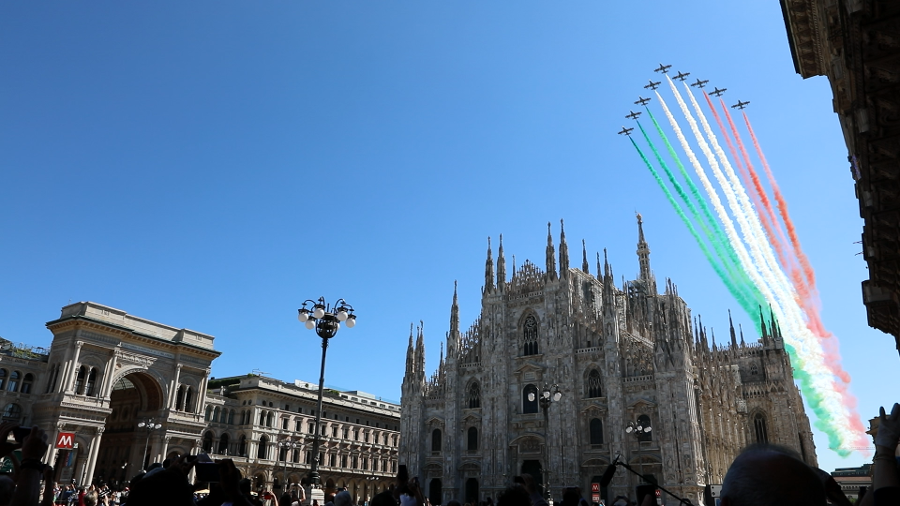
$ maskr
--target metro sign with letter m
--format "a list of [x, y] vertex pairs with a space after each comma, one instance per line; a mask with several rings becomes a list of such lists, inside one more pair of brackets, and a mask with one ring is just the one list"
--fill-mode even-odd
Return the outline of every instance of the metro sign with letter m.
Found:
[[75, 433], [67, 432], [60, 432], [57, 438], [55, 447], [58, 449], [73, 449], [74, 445], [74, 439]]

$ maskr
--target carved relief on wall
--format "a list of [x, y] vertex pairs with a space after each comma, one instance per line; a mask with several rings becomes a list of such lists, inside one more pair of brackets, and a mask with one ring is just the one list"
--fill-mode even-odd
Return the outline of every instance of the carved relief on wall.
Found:
[[534, 437], [529, 437], [522, 440], [519, 445], [519, 449], [521, 453], [540, 453], [541, 449], [541, 443], [539, 439]]

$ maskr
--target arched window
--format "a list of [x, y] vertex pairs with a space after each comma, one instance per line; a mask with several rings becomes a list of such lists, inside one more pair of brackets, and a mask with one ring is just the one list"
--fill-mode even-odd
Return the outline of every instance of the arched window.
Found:
[[259, 445], [257, 454], [257, 458], [264, 459], [268, 459], [268, 440], [267, 436], [263, 435], [259, 441]]
[[474, 427], [470, 427], [467, 432], [467, 450], [472, 451], [478, 450], [478, 430]]
[[13, 371], [10, 375], [8, 385], [8, 391], [13, 392], [18, 391], [21, 374], [17, 371]]
[[768, 443], [767, 425], [765, 416], [761, 413], [757, 413], [754, 417], [753, 421], [756, 440], [757, 443]]
[[186, 386], [185, 390], [184, 403], [183, 407], [184, 411], [193, 413], [195, 411], [193, 408], [193, 392], [191, 386]]
[[265, 411], [261, 411], [259, 416], [259, 420], [258, 425], [263, 426], [265, 426], [267, 412]]
[[49, 393], [53, 387], [55, 382], [55, 378], [58, 373], [59, 368], [58, 364], [50, 367], [50, 373], [45, 390], [45, 393]]
[[756, 364], [752, 364], [750, 367], [750, 374], [754, 376], [759, 374], [759, 370], [757, 365]]
[[205, 421], [207, 422], [211, 421], [212, 406], [207, 405], [205, 411]]
[[538, 413], [538, 393], [537, 388], [533, 385], [527, 385], [523, 390], [523, 413]]
[[590, 445], [599, 445], [603, 444], [603, 438], [602, 421], [597, 418], [592, 418], [590, 421]]
[[228, 455], [229, 436], [227, 433], [223, 433], [220, 437], [218, 448], [218, 453]]
[[267, 426], [269, 427], [273, 427], [274, 425], [274, 414], [273, 412], [269, 412], [267, 416]]
[[10, 404], [7, 404], [3, 411], [2, 416], [3, 421], [20, 421], [22, 415], [22, 411], [20, 406], [11, 402]]
[[34, 376], [30, 373], [25, 374], [21, 388], [21, 393], [26, 394], [31, 394], [32, 386], [34, 382]]
[[212, 422], [218, 422], [220, 418], [220, 406], [219, 408], [218, 406], [214, 408]]
[[441, 430], [436, 428], [432, 433], [432, 452], [440, 452], [442, 449], [442, 435]]
[[95, 386], [97, 378], [97, 368], [92, 367], [89, 372], [86, 383], [85, 392], [85, 396], [90, 396], [94, 395]]
[[223, 424], [225, 424], [227, 421], [228, 410], [224, 408], [223, 408], [220, 414], [219, 422]]
[[229, 425], [233, 425], [234, 424], [235, 412], [232, 408], [229, 412], [228, 423]]
[[238, 449], [240, 456], [246, 456], [247, 452], [246, 443], [246, 437], [245, 435], [241, 435], [239, 441], [239, 445]]
[[638, 441], [652, 441], [652, 431], [648, 430], [647, 429], [652, 427], [650, 419], [648, 415], [645, 414], [638, 416], [637, 421], [640, 426], [645, 429], [638, 435]]
[[86, 376], [86, 370], [85, 366], [80, 366], [77, 373], [76, 377], [75, 388], [75, 393], [79, 395], [83, 393], [83, 389]]
[[211, 431], [207, 431], [204, 435], [203, 439], [202, 448], [205, 453], [212, 453], [213, 445], [213, 435]]
[[8, 374], [6, 369], [0, 369], [0, 390], [2, 390], [5, 386], [5, 385], [7, 378], [7, 374]]
[[184, 385], [180, 385], [177, 390], [176, 397], [175, 409], [182, 412], [184, 404]]
[[478, 382], [473, 382], [469, 389], [468, 394], [468, 408], [480, 408], [480, 388]]
[[601, 382], [601, 376], [599, 372], [595, 369], [590, 371], [587, 379], [586, 390], [586, 397], [591, 398], [602, 397]]
[[523, 338], [523, 355], [535, 355], [539, 353], [538, 340], [538, 332], [539, 328], [537, 320], [534, 314], [529, 314], [524, 321]]

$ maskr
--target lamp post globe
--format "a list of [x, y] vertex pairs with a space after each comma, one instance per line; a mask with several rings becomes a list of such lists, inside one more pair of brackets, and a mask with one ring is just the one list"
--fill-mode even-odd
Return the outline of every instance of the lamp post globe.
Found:
[[318, 470], [319, 466], [320, 431], [323, 397], [325, 364], [328, 341], [335, 336], [344, 322], [348, 328], [354, 328], [356, 321], [355, 309], [343, 299], [339, 299], [333, 304], [328, 304], [323, 296], [316, 301], [310, 300], [303, 302], [302, 307], [298, 309], [298, 319], [309, 330], [315, 329], [316, 334], [322, 339], [322, 351], [314, 434], [313, 441], [311, 468], [308, 477], [312, 487], [318, 488], [320, 481]]

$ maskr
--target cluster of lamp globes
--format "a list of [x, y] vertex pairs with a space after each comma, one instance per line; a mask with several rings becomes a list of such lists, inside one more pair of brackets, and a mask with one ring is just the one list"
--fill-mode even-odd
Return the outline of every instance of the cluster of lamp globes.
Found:
[[151, 421], [147, 422], [143, 422], [138, 423], [138, 427], [141, 428], [145, 428], [148, 430], [156, 430], [162, 427], [162, 424], [157, 423], [153, 423], [152, 419]]
[[344, 322], [348, 328], [354, 328], [356, 320], [356, 315], [352, 314], [353, 309], [343, 304], [339, 306], [334, 314], [327, 312], [325, 304], [320, 301], [313, 306], [312, 310], [307, 309], [305, 306], [298, 310], [298, 320], [304, 324], [307, 329], [313, 329], [316, 324], [316, 320], [322, 319], [328, 316], [338, 321], [335, 323], [339, 328], [340, 322]]
[[649, 426], [643, 427], [640, 423], [634, 422], [629, 422], [625, 428], [625, 432], [630, 434], [634, 432], [635, 434], [639, 434], [648, 433], [652, 431], [652, 427], [648, 425]]
[[[552, 400], [553, 402], [557, 402], [561, 399], [562, 395], [561, 391], [557, 387], [556, 391], [552, 393], [549, 388], [545, 389], [541, 394], [543, 400], [548, 401]], [[529, 402], [535, 401], [536, 397], [536, 392], [529, 392], [527, 397]]]

